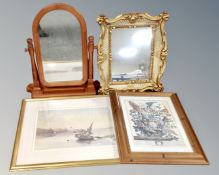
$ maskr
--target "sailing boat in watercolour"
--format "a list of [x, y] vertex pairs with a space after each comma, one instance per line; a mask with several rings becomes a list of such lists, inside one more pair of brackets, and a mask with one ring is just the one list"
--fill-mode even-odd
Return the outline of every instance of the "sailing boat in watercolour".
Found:
[[87, 129], [79, 129], [75, 131], [75, 136], [78, 140], [79, 141], [89, 141], [94, 140], [94, 136], [92, 136], [93, 132], [92, 133], [93, 125], [93, 121]]

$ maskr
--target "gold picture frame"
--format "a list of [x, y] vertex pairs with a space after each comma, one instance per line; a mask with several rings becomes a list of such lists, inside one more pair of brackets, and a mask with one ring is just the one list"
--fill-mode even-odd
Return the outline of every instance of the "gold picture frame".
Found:
[[[21, 171], [39, 169], [62, 168], [76, 166], [88, 166], [114, 164], [119, 164], [119, 157], [114, 126], [114, 122], [111, 110], [110, 100], [108, 96], [82, 96], [78, 97], [65, 97], [34, 99], [23, 99], [21, 109], [16, 135], [11, 163], [10, 167], [10, 171]], [[77, 135], [83, 132], [92, 132], [92, 139], [82, 138]], [[71, 127], [67, 127], [68, 124], [72, 123]], [[111, 127], [105, 132], [107, 126]], [[105, 133], [104, 137], [101, 133]], [[86, 108], [84, 105], [86, 102]], [[102, 126], [102, 131], [100, 131]]]
[[121, 92], [110, 91], [110, 95], [112, 106], [114, 113], [114, 118], [116, 125], [118, 142], [120, 154], [120, 163], [151, 164], [195, 164], [208, 165], [209, 163], [205, 154], [192, 127], [180, 102], [176, 93], [152, 92], [143, 93]]
[[[102, 94], [108, 94], [109, 90], [132, 91], [139, 91], [141, 92], [149, 90], [154, 91], [163, 91], [163, 86], [161, 80], [163, 74], [166, 66], [167, 52], [167, 40], [166, 33], [164, 29], [165, 22], [170, 18], [167, 12], [164, 12], [157, 16], [152, 16], [147, 13], [132, 13], [122, 14], [114, 18], [110, 19], [103, 15], [98, 17], [97, 21], [100, 26], [100, 34], [98, 44], [97, 46], [98, 50], [97, 54], [98, 60], [98, 68], [100, 79], [101, 89], [98, 91]], [[148, 69], [149, 73], [148, 79], [130, 79], [123, 81], [113, 81], [112, 76], [112, 60], [116, 59], [112, 57], [112, 31], [116, 29], [137, 29], [140, 28], [152, 28], [152, 32], [153, 34], [150, 48], [150, 65]]]

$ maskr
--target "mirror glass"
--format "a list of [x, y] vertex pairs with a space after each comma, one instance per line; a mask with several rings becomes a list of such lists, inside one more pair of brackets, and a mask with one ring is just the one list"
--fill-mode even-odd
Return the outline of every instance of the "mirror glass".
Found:
[[49, 82], [72, 81], [77, 80], [81, 80], [83, 76], [82, 71], [82, 48], [81, 33], [81, 29], [80, 24], [76, 17], [71, 14], [70, 12], [62, 10], [54, 10], [56, 11], [51, 11], [42, 17], [38, 27], [40, 42], [41, 55], [44, 73], [45, 81]]
[[111, 38], [111, 46], [112, 62], [111, 73], [112, 77], [112, 81], [116, 82], [117, 81], [123, 81], [134, 80], [149, 79], [150, 70], [150, 66], [151, 48], [153, 36], [152, 27], [139, 27], [137, 28], [118, 28], [112, 29]]

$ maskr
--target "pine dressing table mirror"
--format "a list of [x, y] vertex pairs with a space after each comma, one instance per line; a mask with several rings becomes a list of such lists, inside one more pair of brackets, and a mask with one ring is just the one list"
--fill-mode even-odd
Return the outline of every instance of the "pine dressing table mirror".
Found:
[[28, 51], [30, 56], [33, 76], [33, 82], [27, 86], [27, 91], [31, 93], [33, 98], [61, 96], [76, 95], [87, 95], [96, 94], [95, 88], [93, 82], [93, 60], [94, 40], [93, 36], [88, 37], [88, 44], [87, 41], [87, 32], [85, 20], [74, 8], [68, 5], [59, 3], [48, 6], [42, 9], [36, 16], [33, 22], [32, 30], [33, 34], [33, 42], [31, 38], [27, 38], [27, 47], [26, 51]]
[[152, 16], [146, 13], [129, 13], [120, 15], [115, 18], [107, 18], [106, 16], [102, 15], [97, 18], [97, 21], [100, 26], [100, 33], [98, 45], [98, 68], [100, 76], [100, 82], [101, 86], [100, 93], [107, 94], [109, 90], [132, 91], [163, 91], [163, 86], [160, 80], [164, 72], [166, 66], [167, 48], [167, 41], [166, 34], [164, 30], [164, 26], [169, 17], [168, 12], [164, 12], [157, 16]]

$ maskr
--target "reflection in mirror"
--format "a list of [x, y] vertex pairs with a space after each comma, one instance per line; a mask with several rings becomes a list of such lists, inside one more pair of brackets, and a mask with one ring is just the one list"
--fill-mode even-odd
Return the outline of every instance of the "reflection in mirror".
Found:
[[81, 80], [83, 76], [82, 71], [82, 52], [81, 31], [80, 24], [76, 17], [70, 13], [66, 11], [62, 10], [56, 10], [50, 12], [43, 16], [38, 27], [40, 42], [41, 55], [43, 64], [44, 75], [45, 81], [50, 82], [68, 81]]
[[112, 72], [112, 81], [123, 81], [134, 80], [149, 79], [150, 73], [150, 66], [151, 48], [153, 35], [152, 31], [152, 27], [139, 27], [137, 28], [113, 28], [111, 35], [111, 42], [112, 64], [111, 68]]

